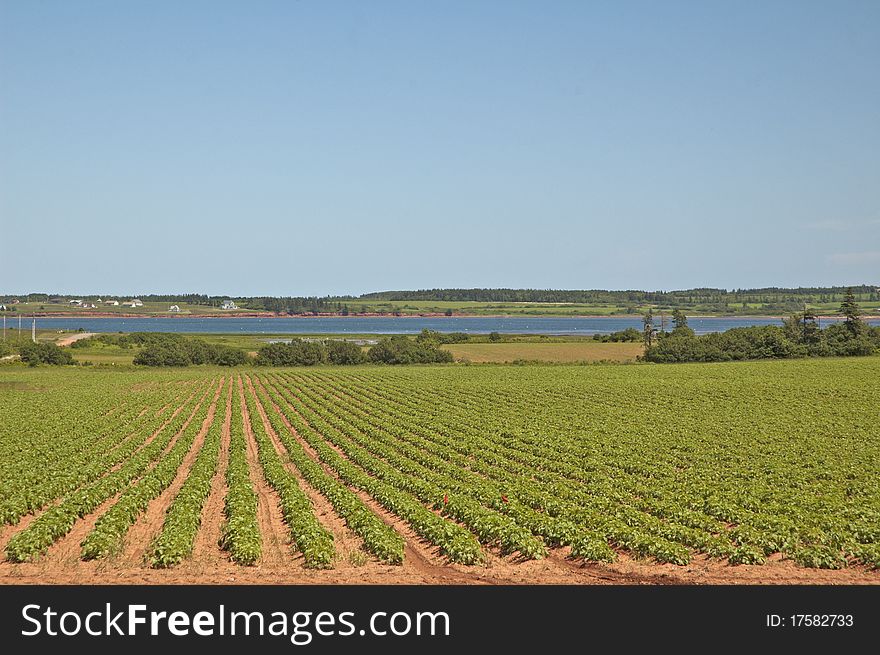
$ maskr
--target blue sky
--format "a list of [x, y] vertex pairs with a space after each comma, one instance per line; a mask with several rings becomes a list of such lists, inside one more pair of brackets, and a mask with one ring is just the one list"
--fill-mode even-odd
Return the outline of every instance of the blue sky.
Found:
[[314, 295], [447, 286], [645, 289], [880, 283], [880, 2], [863, 2], [272, 2], [41, 2], [0, 0], [0, 292], [202, 292], [220, 294]]

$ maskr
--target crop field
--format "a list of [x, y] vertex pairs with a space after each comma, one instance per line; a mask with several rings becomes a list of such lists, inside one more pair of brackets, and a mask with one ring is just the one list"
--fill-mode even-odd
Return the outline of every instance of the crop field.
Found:
[[461, 366], [264, 369], [103, 370], [0, 367], [0, 582], [65, 583], [572, 583], [595, 584], [708, 583], [880, 583], [880, 358], [861, 358], [690, 365], [475, 367]]
[[566, 363], [607, 361], [616, 362], [634, 362], [638, 356], [643, 354], [644, 348], [641, 343], [625, 342], [598, 342], [588, 339], [567, 342], [543, 343], [516, 342], [512, 343], [465, 343], [444, 345], [443, 349], [450, 351], [455, 359], [477, 363], [508, 363], [520, 360], [527, 361], [560, 362]]

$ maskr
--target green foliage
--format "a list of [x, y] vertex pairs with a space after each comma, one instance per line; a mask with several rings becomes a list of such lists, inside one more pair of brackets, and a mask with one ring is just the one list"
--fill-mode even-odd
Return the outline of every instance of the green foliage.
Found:
[[366, 356], [361, 347], [354, 343], [348, 341], [332, 339], [334, 340], [327, 340], [324, 344], [326, 351], [326, 358], [328, 363], [336, 365], [351, 365], [360, 364], [366, 361]]
[[[196, 396], [192, 395], [173, 418], [164, 418], [157, 414], [143, 426], [137, 437], [124, 441], [114, 450], [109, 458], [104, 458], [97, 470], [93, 469], [94, 475], [85, 475], [86, 483], [78, 487], [73, 482], [67, 486], [76, 489], [62, 498], [61, 502], [44, 512], [25, 529], [15, 534], [6, 547], [7, 558], [14, 562], [28, 561], [38, 556], [57, 540], [69, 532], [77, 518], [94, 511], [100, 504], [128, 487], [130, 483], [145, 473], [151, 465], [161, 457], [164, 450], [191, 415]], [[107, 469], [119, 463], [119, 467], [108, 473]], [[144, 447], [140, 446], [147, 437], [152, 438]]]
[[424, 328], [416, 337], [416, 341], [423, 343], [430, 343], [435, 345], [444, 344], [464, 343], [470, 340], [470, 335], [461, 332], [445, 333], [431, 330]]
[[31, 343], [33, 342], [26, 342], [19, 347], [19, 351], [22, 361], [26, 362], [31, 366], [36, 366], [42, 363], [53, 365], [67, 365], [75, 363], [70, 352], [53, 343], [47, 342]]
[[260, 464], [266, 481], [279, 495], [283, 518], [289, 528], [292, 541], [296, 549], [303, 554], [306, 566], [310, 568], [332, 568], [336, 554], [332, 534], [324, 528], [316, 518], [310, 501], [299, 485], [296, 479], [285, 467], [283, 461], [276, 451], [271, 438], [263, 422], [253, 395], [246, 390], [245, 397], [252, 431], [258, 447]]
[[210, 492], [212, 480], [216, 472], [220, 446], [223, 421], [223, 407], [218, 403], [216, 412], [202, 445], [185, 481], [167, 511], [161, 531], [152, 544], [148, 556], [149, 563], [156, 568], [166, 568], [174, 566], [191, 556], [198, 531], [201, 524], [202, 508]]
[[226, 473], [227, 492], [224, 510], [225, 521], [221, 530], [220, 547], [229, 552], [231, 559], [238, 564], [247, 565], [255, 565], [261, 554], [261, 538], [257, 516], [258, 498], [252, 487], [247, 458], [247, 443], [240, 406], [241, 400], [238, 385], [233, 383], [232, 411], [228, 467]]
[[176, 439], [170, 449], [159, 457], [148, 471], [133, 484], [125, 489], [115, 504], [98, 519], [93, 530], [82, 543], [82, 559], [87, 560], [103, 558], [118, 553], [122, 547], [128, 530], [145, 510], [151, 501], [159, 496], [173, 481], [182, 463], [208, 416], [210, 402], [205, 398], [186, 427]]
[[[405, 542], [378, 514], [393, 514], [455, 563], [476, 564], [487, 546], [525, 558], [542, 557], [549, 548], [566, 546], [575, 560], [610, 561], [619, 553], [683, 566], [697, 553], [736, 564], [761, 565], [775, 553], [806, 567], [880, 566], [880, 488], [876, 471], [876, 408], [880, 402], [880, 357], [809, 359], [656, 367], [448, 367], [264, 370], [244, 378], [245, 420], [237, 381], [233, 388], [227, 493], [221, 542], [235, 563], [252, 564], [259, 560], [260, 536], [252, 477], [264, 474], [278, 494], [292, 541], [310, 567], [334, 563], [332, 543], [317, 520], [304, 483], [323, 495], [363, 542], [364, 550], [389, 563], [402, 562]], [[0, 518], [13, 525], [31, 511], [37, 516], [7, 542], [8, 561], [30, 561], [70, 531], [75, 522], [113, 499], [84, 545], [84, 557], [117, 553], [132, 523], [176, 478], [188, 452], [194, 461], [149, 552], [153, 566], [171, 566], [187, 557], [216, 466], [222, 411], [218, 413], [198, 454], [192, 445], [217, 388], [206, 370], [116, 371], [5, 367], [6, 382], [0, 385]], [[823, 342], [876, 343], [880, 330], [869, 329], [857, 340], [842, 322], [823, 331]], [[247, 424], [253, 428], [261, 467], [248, 470]], [[749, 348], [761, 340], [752, 334], [745, 341]], [[658, 345], [683, 337], [670, 333]]]
[[724, 332], [696, 336], [691, 333], [678, 332], [678, 327], [671, 334], [660, 337], [644, 354], [644, 360], [659, 363], [684, 362], [714, 362], [773, 358], [777, 359], [810, 356], [850, 356], [869, 355], [880, 350], [880, 333], [862, 323], [836, 323], [821, 331], [813, 314], [808, 311], [793, 315], [781, 326], [760, 326], [730, 329]]
[[396, 335], [382, 339], [368, 351], [368, 360], [373, 363], [394, 364], [418, 364], [450, 362], [454, 361], [451, 352], [439, 349], [431, 340], [413, 340], [401, 335]]
[[[134, 364], [157, 367], [163, 366], [176, 367], [204, 364], [213, 364], [225, 366], [235, 366], [247, 363], [248, 359], [244, 351], [228, 346], [209, 344], [200, 339], [177, 334], [159, 333], [134, 333], [123, 337], [116, 337], [112, 335], [101, 335], [91, 338], [101, 343], [108, 343], [122, 347], [143, 346], [142, 350], [134, 357]], [[88, 340], [83, 340], [75, 343], [81, 343]]]
[[[263, 407], [272, 411], [267, 412], [274, 430], [286, 448], [288, 457], [307, 482], [327, 498], [346, 523], [363, 541], [365, 549], [391, 565], [403, 563], [404, 542], [401, 536], [392, 528], [386, 525], [368, 509], [358, 496], [333, 477], [325, 472], [319, 464], [310, 458], [298, 441], [293, 437], [275, 407], [280, 404], [284, 408], [285, 400], [270, 387], [271, 396], [262, 390], [262, 383], [258, 382], [258, 398]], [[302, 436], [308, 428], [299, 421], [299, 417], [284, 412], [285, 416], [299, 426], [298, 433]]]
[[637, 342], [642, 341], [643, 337], [641, 332], [635, 328], [630, 327], [625, 329], [625, 330], [613, 332], [608, 334], [597, 334], [593, 335], [593, 340], [601, 342]]

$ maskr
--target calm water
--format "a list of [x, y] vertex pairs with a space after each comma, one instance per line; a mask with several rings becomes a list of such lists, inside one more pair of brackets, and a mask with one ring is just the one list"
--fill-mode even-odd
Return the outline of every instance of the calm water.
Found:
[[[588, 335], [618, 331], [630, 327], [642, 329], [641, 316], [586, 318], [562, 317], [368, 317], [258, 318], [36, 318], [37, 328], [74, 330], [81, 328], [90, 332], [167, 332], [190, 333], [311, 334], [415, 334], [426, 328], [442, 332], [488, 333], [494, 331], [501, 333], [563, 335]], [[689, 325], [698, 333], [723, 331], [736, 327], [773, 324], [781, 325], [780, 319], [755, 317], [751, 318], [690, 318]], [[7, 329], [17, 329], [17, 321], [7, 319]], [[31, 319], [23, 317], [22, 326], [30, 330]], [[880, 324], [877, 319], [872, 324]]]

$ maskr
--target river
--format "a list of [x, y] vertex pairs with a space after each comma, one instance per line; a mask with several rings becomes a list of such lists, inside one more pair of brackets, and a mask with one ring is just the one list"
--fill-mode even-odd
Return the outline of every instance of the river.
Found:
[[[442, 332], [463, 332], [477, 334], [493, 332], [512, 334], [583, 335], [614, 332], [631, 327], [642, 330], [642, 316], [620, 317], [518, 317], [280, 317], [276, 318], [234, 317], [212, 318], [176, 317], [111, 318], [107, 317], [56, 317], [36, 318], [38, 329], [69, 330], [82, 329], [89, 332], [155, 332], [200, 333], [288, 334], [415, 334], [425, 328]], [[764, 317], [691, 317], [688, 324], [699, 334], [723, 331], [736, 327], [763, 325], [781, 325], [781, 319]], [[29, 331], [32, 318], [23, 317]], [[832, 319], [822, 319], [822, 325], [828, 324]], [[880, 319], [871, 319], [872, 324], [880, 324]], [[654, 323], [660, 328], [659, 315]], [[8, 321], [7, 329], [15, 327]]]

